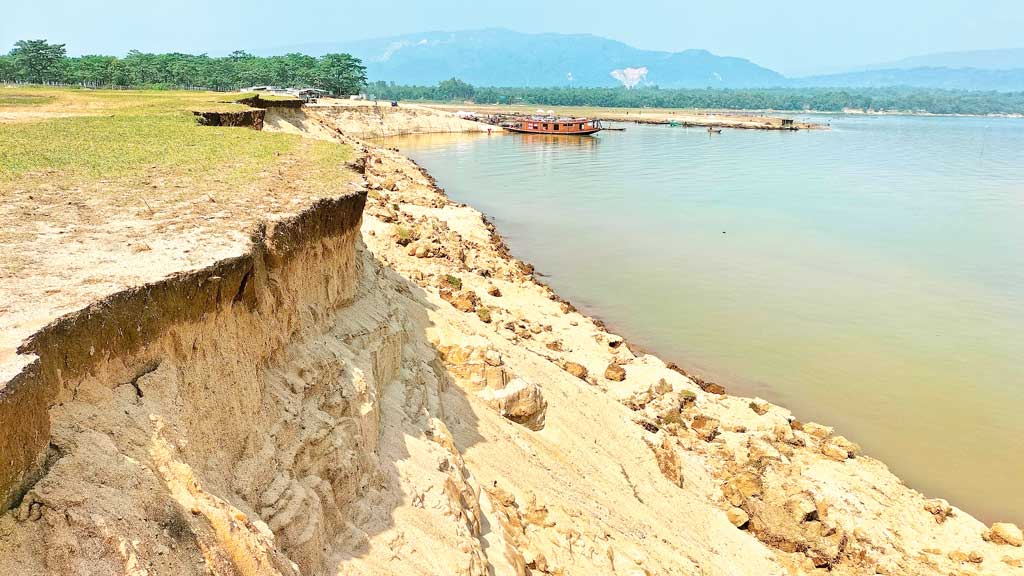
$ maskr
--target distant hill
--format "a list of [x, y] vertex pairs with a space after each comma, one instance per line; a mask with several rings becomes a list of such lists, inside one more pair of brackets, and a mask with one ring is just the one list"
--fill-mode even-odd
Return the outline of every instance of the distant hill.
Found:
[[937, 53], [907, 58], [884, 64], [866, 67], [864, 70], [930, 68], [972, 68], [986, 70], [999, 70], [1024, 69], [1024, 48], [1010, 49], [983, 50]]
[[811, 86], [864, 88], [890, 86], [968, 90], [999, 91], [1024, 91], [1024, 48], [1013, 49], [987, 50], [937, 53], [906, 58], [882, 64], [862, 67], [848, 72], [803, 77], [791, 79], [790, 86]]
[[332, 52], [347, 52], [362, 59], [366, 65], [371, 80], [383, 80], [406, 84], [431, 85], [454, 76], [477, 86], [511, 86], [534, 87], [556, 86], [611, 87], [625, 84], [656, 85], [666, 88], [747, 88], [785, 85], [787, 80], [778, 73], [741, 58], [719, 56], [704, 50], [688, 50], [676, 53], [641, 50], [620, 42], [591, 35], [563, 34], [526, 34], [504, 29], [486, 29], [458, 32], [432, 32], [353, 42], [305, 44], [278, 49], [276, 53], [295, 51], [316, 55]]
[[862, 88], [892, 86], [904, 86], [908, 87], [1012, 92], [1024, 91], [1024, 68], [1004, 70], [993, 69], [938, 67], [919, 67], [907, 69], [892, 68], [797, 78], [790, 81], [790, 86], [817, 87], [841, 87]]

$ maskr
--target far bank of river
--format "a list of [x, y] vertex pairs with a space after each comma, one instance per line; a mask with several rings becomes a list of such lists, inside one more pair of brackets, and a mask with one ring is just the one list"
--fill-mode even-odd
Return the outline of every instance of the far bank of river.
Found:
[[459, 104], [427, 104], [428, 107], [451, 112], [470, 112], [484, 116], [499, 114], [531, 115], [540, 111], [558, 116], [581, 117], [609, 122], [620, 122], [646, 124], [677, 124], [689, 126], [763, 130], [817, 130], [828, 129], [828, 124], [804, 119], [795, 119], [793, 113], [732, 110], [707, 110], [652, 108], [629, 108], [515, 105], [511, 106]]

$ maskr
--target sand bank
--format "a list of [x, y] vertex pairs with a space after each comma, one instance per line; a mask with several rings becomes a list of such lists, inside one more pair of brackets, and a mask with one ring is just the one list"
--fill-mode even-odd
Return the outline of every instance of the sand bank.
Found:
[[677, 124], [684, 126], [742, 129], [777, 130], [795, 130], [828, 129], [827, 124], [793, 120], [792, 116], [737, 111], [676, 109], [586, 107], [517, 105], [511, 106], [487, 105], [423, 104], [429, 107], [450, 112], [461, 110], [475, 112], [481, 114], [532, 114], [539, 110], [551, 110], [554, 114], [562, 116], [585, 117], [604, 121], [651, 124]]

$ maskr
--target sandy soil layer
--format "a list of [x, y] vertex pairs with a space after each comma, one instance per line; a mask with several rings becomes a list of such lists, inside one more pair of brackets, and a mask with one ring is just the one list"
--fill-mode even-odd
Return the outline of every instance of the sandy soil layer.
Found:
[[392, 107], [388, 101], [383, 102], [331, 99], [326, 98], [306, 108], [319, 116], [327, 119], [337, 125], [346, 126], [345, 135], [357, 138], [375, 138], [401, 135], [406, 134], [486, 131], [495, 128], [459, 118], [449, 114], [438, 114], [428, 107], [403, 102], [398, 107]]

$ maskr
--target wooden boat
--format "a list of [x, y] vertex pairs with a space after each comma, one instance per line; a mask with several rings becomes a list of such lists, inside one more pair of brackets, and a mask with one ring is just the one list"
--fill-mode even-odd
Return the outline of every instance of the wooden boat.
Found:
[[588, 135], [593, 134], [603, 129], [600, 120], [589, 120], [585, 118], [559, 118], [551, 116], [533, 116], [528, 118], [517, 119], [504, 124], [504, 128], [513, 132], [531, 134], [574, 135]]

